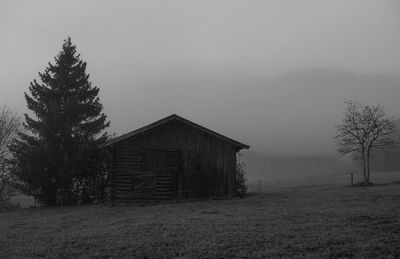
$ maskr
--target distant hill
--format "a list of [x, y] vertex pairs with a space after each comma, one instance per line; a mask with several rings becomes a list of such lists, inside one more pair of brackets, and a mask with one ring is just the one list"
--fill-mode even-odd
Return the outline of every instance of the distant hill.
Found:
[[239, 90], [236, 94], [238, 98], [242, 97], [241, 111], [237, 113], [245, 117], [246, 125], [252, 130], [257, 127], [249, 144], [254, 146], [255, 143], [258, 149], [268, 154], [291, 155], [325, 155], [334, 154], [336, 147], [332, 138], [335, 133], [335, 125], [342, 120], [343, 105], [344, 99], [351, 99], [374, 105], [383, 105], [388, 114], [396, 117], [400, 117], [400, 77], [392, 75], [378, 74], [356, 74], [345, 71], [329, 70], [306, 70], [289, 73], [264, 81], [255, 79]]
[[[228, 73], [188, 75], [182, 74], [180, 78], [147, 80], [127, 88], [123, 95], [112, 92], [108, 93], [110, 117], [112, 121], [112, 127], [116, 127], [121, 133], [130, 131], [157, 120], [172, 113], [176, 113], [199, 124], [251, 146], [250, 150], [257, 151], [269, 156], [329, 156], [336, 155], [336, 146], [332, 138], [335, 134], [335, 125], [339, 123], [343, 116], [343, 103], [345, 99], [352, 99], [374, 105], [383, 105], [389, 115], [400, 117], [400, 76], [388, 74], [359, 74], [343, 70], [325, 69], [308, 69], [290, 72], [274, 77], [263, 77]], [[120, 111], [129, 111], [129, 115], [122, 115]]]
[[336, 147], [332, 138], [335, 133], [335, 125], [341, 121], [343, 114], [343, 103], [345, 99], [351, 99], [373, 105], [383, 105], [389, 115], [400, 117], [400, 76], [385, 74], [358, 74], [347, 71], [327, 69], [308, 69], [310, 70], [294, 71], [271, 78], [247, 77], [238, 75], [222, 76], [185, 82], [180, 82], [181, 87], [177, 86], [182, 95], [186, 92], [185, 98], [177, 101], [182, 109], [192, 113], [184, 116], [200, 122], [206, 122], [206, 126], [238, 139], [264, 153], [270, 155], [331, 155], [336, 153]]

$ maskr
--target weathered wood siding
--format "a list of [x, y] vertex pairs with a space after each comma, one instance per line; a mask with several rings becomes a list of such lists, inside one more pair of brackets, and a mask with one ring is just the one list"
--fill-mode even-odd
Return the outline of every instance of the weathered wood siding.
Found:
[[205, 133], [197, 128], [191, 127], [179, 121], [171, 121], [115, 144], [113, 148], [112, 187], [112, 200], [132, 200], [149, 199], [153, 200], [200, 197], [231, 196], [233, 191], [234, 175], [236, 160], [236, 150], [231, 144], [216, 137]]

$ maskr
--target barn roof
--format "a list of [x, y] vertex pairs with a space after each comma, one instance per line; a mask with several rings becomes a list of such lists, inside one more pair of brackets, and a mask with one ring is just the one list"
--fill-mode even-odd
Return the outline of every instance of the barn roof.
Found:
[[242, 149], [244, 148], [249, 150], [249, 146], [227, 137], [220, 134], [195, 123], [179, 116], [175, 114], [166, 117], [148, 125], [133, 131], [120, 136], [110, 140], [105, 143], [100, 145], [99, 148], [104, 148], [112, 145], [116, 143], [124, 140], [149, 130], [158, 126], [166, 123], [172, 121], [178, 121], [190, 126], [198, 129], [208, 134], [218, 138], [231, 144], [236, 147]]

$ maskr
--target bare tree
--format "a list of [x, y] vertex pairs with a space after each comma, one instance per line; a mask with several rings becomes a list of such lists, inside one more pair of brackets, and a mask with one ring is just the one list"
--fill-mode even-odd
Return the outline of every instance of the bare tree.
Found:
[[2, 105], [0, 108], [0, 203], [4, 198], [6, 190], [6, 184], [10, 177], [10, 176], [7, 170], [7, 160], [10, 156], [9, 146], [13, 140], [17, 133], [18, 129], [20, 125], [20, 117], [17, 113], [13, 111], [6, 105]]
[[386, 115], [382, 106], [371, 106], [350, 100], [345, 100], [345, 106], [344, 117], [341, 124], [337, 125], [337, 135], [334, 137], [338, 146], [338, 152], [343, 155], [351, 153], [356, 154], [356, 158], [362, 159], [363, 164], [363, 175], [365, 184], [369, 184], [370, 176], [370, 160], [374, 151], [387, 149], [395, 144], [395, 123], [394, 119]]

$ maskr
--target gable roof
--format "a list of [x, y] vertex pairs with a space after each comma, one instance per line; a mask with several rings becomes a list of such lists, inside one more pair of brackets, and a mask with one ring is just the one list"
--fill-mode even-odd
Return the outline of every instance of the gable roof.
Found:
[[99, 145], [99, 148], [104, 148], [112, 145], [116, 143], [124, 140], [149, 130], [158, 126], [174, 120], [178, 121], [190, 126], [198, 129], [208, 134], [218, 138], [231, 144], [236, 147], [242, 149], [244, 148], [248, 150], [250, 146], [247, 145], [222, 135], [216, 132], [190, 121], [175, 114], [171, 115], [166, 117], [148, 125], [133, 131], [120, 136], [110, 140], [103, 144]]

